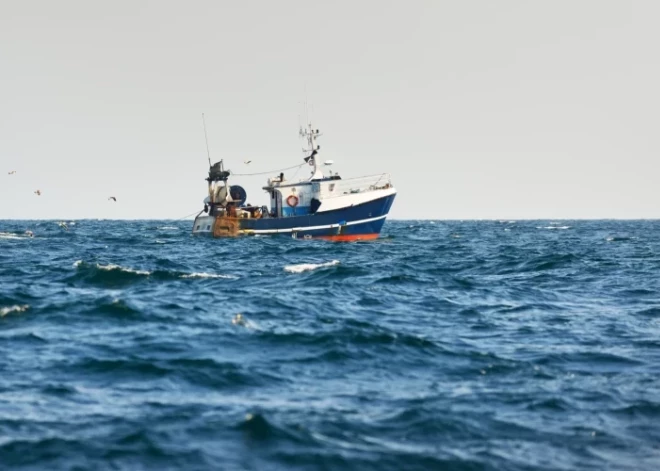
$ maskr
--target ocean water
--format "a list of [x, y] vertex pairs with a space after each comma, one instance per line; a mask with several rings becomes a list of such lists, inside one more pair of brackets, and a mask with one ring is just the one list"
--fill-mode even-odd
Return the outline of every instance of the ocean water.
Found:
[[80, 221], [61, 227], [55, 221], [0, 221], [0, 469], [69, 470], [545, 470], [660, 469], [660, 221], [388, 221], [380, 241], [360, 243], [337, 243], [264, 237], [217, 240], [190, 237], [191, 221]]

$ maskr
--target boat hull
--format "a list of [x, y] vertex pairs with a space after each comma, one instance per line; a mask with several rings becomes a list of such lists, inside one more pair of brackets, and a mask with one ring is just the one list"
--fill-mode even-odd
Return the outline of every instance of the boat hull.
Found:
[[396, 194], [392, 194], [357, 205], [303, 216], [293, 216], [277, 218], [262, 218], [258, 219], [244, 218], [216, 217], [205, 215], [201, 215], [196, 218], [193, 227], [193, 234], [217, 237], [234, 237], [246, 235], [286, 235], [293, 238], [306, 239], [316, 238], [328, 240], [343, 241], [370, 240], [375, 239], [379, 236]]

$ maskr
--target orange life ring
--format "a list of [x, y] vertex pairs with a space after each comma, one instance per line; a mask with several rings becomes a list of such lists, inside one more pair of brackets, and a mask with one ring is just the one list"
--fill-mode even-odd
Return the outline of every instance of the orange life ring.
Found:
[[298, 197], [294, 195], [290, 195], [287, 199], [286, 201], [289, 206], [291, 207], [295, 207], [298, 205], [299, 201]]

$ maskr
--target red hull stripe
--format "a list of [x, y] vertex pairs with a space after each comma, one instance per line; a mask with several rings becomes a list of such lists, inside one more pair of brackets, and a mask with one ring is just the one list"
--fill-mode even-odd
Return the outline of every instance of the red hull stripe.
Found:
[[324, 240], [335, 241], [340, 241], [344, 242], [366, 240], [374, 240], [378, 238], [380, 234], [374, 233], [370, 234], [364, 234], [342, 235], [320, 236], [316, 237]]

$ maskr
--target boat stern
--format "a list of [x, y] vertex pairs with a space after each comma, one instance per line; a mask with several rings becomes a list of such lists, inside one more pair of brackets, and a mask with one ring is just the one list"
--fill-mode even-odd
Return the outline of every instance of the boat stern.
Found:
[[200, 216], [195, 219], [193, 226], [193, 235], [209, 236], [217, 238], [228, 237], [236, 237], [240, 235], [246, 235], [252, 232], [243, 228], [242, 219], [237, 217], [219, 216]]
[[203, 215], [199, 215], [194, 219], [192, 234], [194, 235], [213, 236], [213, 232], [215, 221], [215, 217], [204, 214]]

